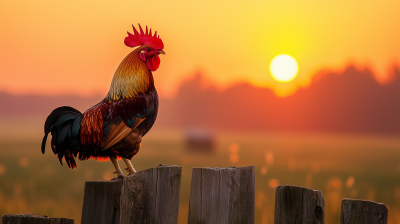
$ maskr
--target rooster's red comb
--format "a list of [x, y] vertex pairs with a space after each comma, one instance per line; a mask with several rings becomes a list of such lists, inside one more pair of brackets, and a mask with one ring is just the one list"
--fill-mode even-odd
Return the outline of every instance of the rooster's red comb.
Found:
[[146, 25], [146, 32], [144, 32], [139, 23], [140, 34], [132, 24], [134, 34], [127, 32], [128, 34], [124, 41], [125, 45], [129, 47], [134, 47], [142, 45], [150, 45], [156, 49], [162, 50], [164, 47], [162, 40], [159, 38], [159, 34], [157, 37], [157, 32], [156, 30], [153, 37], [151, 29], [148, 33], [148, 29]]

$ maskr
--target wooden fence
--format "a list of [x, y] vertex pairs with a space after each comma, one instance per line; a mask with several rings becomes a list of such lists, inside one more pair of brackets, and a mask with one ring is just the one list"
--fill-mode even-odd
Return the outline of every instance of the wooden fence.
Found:
[[[178, 220], [180, 187], [182, 168], [178, 166], [159, 166], [141, 171], [122, 180], [104, 181], [90, 181], [85, 184], [81, 224], [176, 224]], [[255, 181], [254, 166], [246, 167], [214, 168], [193, 168], [189, 205], [188, 224], [224, 224], [231, 223], [254, 224], [255, 194]], [[324, 197], [322, 193], [308, 188], [286, 185], [276, 187], [274, 224], [324, 224]], [[368, 201], [348, 199], [342, 199], [340, 224], [387, 224], [388, 210], [384, 204]], [[19, 215], [3, 215], [1, 224], [74, 224], [72, 219], [42, 217], [26, 214]]]

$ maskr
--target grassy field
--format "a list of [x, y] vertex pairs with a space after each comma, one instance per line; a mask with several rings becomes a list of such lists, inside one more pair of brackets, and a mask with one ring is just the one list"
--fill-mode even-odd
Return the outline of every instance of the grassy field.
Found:
[[[341, 199], [346, 198], [366, 199], [384, 203], [389, 207], [389, 224], [400, 223], [400, 138], [392, 137], [362, 136], [315, 135], [259, 133], [217, 133], [215, 152], [211, 153], [190, 152], [185, 145], [182, 132], [176, 131], [154, 130], [144, 138], [141, 151], [132, 161], [135, 168], [140, 170], [163, 164], [179, 165], [183, 167], [180, 203], [179, 223], [187, 223], [191, 173], [191, 167], [213, 167], [254, 165], [256, 170], [256, 223], [273, 223], [275, 187], [279, 184], [287, 184], [303, 186], [322, 191], [325, 197], [326, 224], [339, 223]], [[60, 165], [48, 146], [45, 156], [40, 153], [41, 133], [24, 139], [12, 138], [4, 131], [0, 140], [0, 214], [29, 212], [33, 214], [73, 218], [80, 223], [84, 183], [90, 180], [111, 179], [113, 170], [112, 162], [78, 161], [78, 168], [73, 170]]]

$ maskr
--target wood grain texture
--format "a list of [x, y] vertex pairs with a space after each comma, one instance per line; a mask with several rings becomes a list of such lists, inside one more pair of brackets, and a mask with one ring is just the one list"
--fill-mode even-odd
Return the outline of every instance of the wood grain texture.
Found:
[[174, 224], [178, 223], [179, 200], [180, 192], [180, 187], [182, 168], [177, 166], [160, 166], [139, 172], [138, 172], [130, 178], [125, 178], [121, 192], [121, 224], [136, 224], [146, 223], [159, 224], [163, 223], [168, 224]]
[[119, 179], [118, 180], [102, 181], [89, 181], [85, 183], [83, 207], [82, 208], [81, 224], [90, 224], [94, 223], [99, 224], [104, 224], [119, 223], [112, 220], [119, 220], [120, 206], [120, 201], [121, 189], [123, 184], [123, 180]]
[[321, 191], [316, 191], [308, 188], [288, 185], [282, 186], [283, 185], [276, 187], [275, 206], [275, 213], [274, 224], [289, 224], [293, 223], [300, 224], [324, 224], [324, 198]]
[[223, 224], [233, 223], [250, 224], [254, 223], [255, 189], [255, 181], [254, 166], [247, 167], [215, 168], [193, 168], [192, 173], [192, 178], [189, 205], [189, 209], [188, 224], [212, 224], [216, 223]]
[[52, 218], [45, 216], [39, 216], [31, 214], [8, 214], [2, 216], [1, 224], [74, 224], [74, 220], [73, 219], [63, 218]]
[[359, 200], [349, 199], [343, 199], [342, 202], [340, 224], [386, 224], [388, 216], [388, 208], [383, 204], [370, 201]]
[[178, 220], [180, 185], [182, 168], [177, 166], [159, 166], [145, 170], [140, 171], [121, 180], [107, 181], [100, 181], [86, 182], [85, 189], [84, 203], [82, 213], [82, 224], [89, 224], [93, 223], [100, 224], [128, 224], [150, 223], [159, 224], [157, 223], [176, 224]]

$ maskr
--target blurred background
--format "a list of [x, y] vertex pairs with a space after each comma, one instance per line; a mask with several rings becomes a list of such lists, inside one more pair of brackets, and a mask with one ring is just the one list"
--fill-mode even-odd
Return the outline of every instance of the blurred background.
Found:
[[[175, 164], [183, 167], [180, 203], [179, 223], [186, 223], [187, 218], [192, 167], [254, 165], [256, 172], [256, 223], [273, 223], [275, 187], [281, 184], [299, 185], [322, 191], [325, 197], [326, 224], [339, 223], [341, 200], [345, 198], [365, 199], [385, 203], [389, 208], [389, 224], [400, 223], [400, 50], [399, 12], [400, 2], [391, 0], [375, 1], [316, 1], [312, 0], [256, 1], [140, 1], [52, 1], [48, 0], [26, 1], [20, 0], [0, 2], [0, 214], [23, 213], [74, 218], [80, 224], [84, 181], [112, 179], [114, 168], [110, 162], [78, 161], [78, 168], [73, 170], [60, 165], [48, 146], [45, 156], [39, 152], [45, 118], [56, 107], [68, 105], [84, 111], [100, 101], [106, 94], [115, 70], [122, 59], [132, 50], [123, 44], [127, 31], [132, 32], [131, 24], [140, 24], [158, 31], [164, 43], [167, 56], [162, 56], [160, 68], [153, 73], [160, 100], [159, 116], [152, 130], [144, 137], [141, 151], [132, 161], [135, 168], [140, 171], [160, 164]], [[271, 61], [280, 54], [290, 55], [298, 68], [288, 80], [280, 80], [286, 70], [270, 71]], [[290, 65], [289, 61], [283, 61], [283, 67]]]

